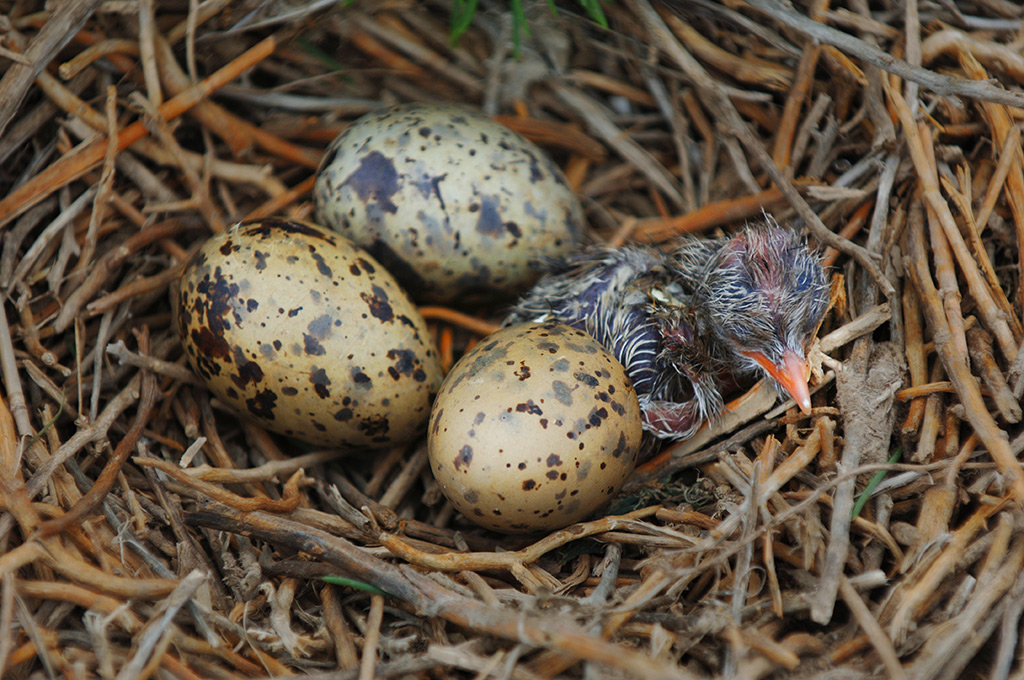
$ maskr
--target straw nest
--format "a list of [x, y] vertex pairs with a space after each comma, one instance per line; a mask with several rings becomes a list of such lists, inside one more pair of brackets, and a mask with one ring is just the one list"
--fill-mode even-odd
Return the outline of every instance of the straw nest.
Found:
[[[1024, 242], [1022, 8], [1009, 0], [939, 1], [618, 0], [604, 4], [605, 29], [575, 3], [483, 2], [457, 46], [447, 39], [453, 2], [24, 1], [0, 3], [0, 289], [4, 297], [0, 336], [0, 672], [4, 677], [233, 678], [311, 674], [323, 678], [1021, 677], [1024, 654], [1024, 474], [1021, 246]], [[212, 400], [187, 369], [171, 324], [167, 289], [199, 243], [243, 217], [310, 217], [313, 174], [325, 145], [358, 115], [385, 105], [416, 100], [449, 101], [487, 112], [547, 149], [585, 203], [591, 239], [611, 244], [667, 241], [679, 234], [728, 232], [765, 210], [806, 230], [832, 266], [832, 303], [813, 353], [816, 391], [810, 416], [776, 405], [763, 385], [744, 386], [724, 418], [641, 467], [604, 515], [552, 534], [514, 539], [475, 528], [451, 510], [428, 473], [424, 441], [371, 457], [308, 449], [237, 418]], [[504, 302], [469, 313], [436, 307], [423, 309], [447, 366], [502, 317]]]

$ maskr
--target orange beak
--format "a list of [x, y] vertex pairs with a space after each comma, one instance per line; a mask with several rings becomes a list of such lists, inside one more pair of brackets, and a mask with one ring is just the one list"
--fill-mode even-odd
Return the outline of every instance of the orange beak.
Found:
[[753, 351], [743, 353], [753, 359], [790, 394], [800, 408], [805, 414], [809, 414], [811, 406], [808, 382], [810, 370], [806, 360], [791, 350], [786, 349], [781, 366], [777, 366], [762, 353]]

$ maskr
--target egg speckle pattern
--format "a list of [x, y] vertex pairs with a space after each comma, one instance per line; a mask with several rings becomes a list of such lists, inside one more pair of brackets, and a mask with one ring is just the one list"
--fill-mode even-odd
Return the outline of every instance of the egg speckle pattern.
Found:
[[177, 286], [177, 325], [189, 363], [208, 388], [228, 406], [277, 432], [316, 444], [349, 448], [380, 448], [409, 441], [421, 432], [442, 377], [436, 350], [422, 318], [395, 281], [372, 257], [337, 234], [307, 222], [266, 219], [239, 224], [207, 240], [186, 268]]
[[485, 338], [456, 363], [441, 388], [432, 411], [428, 436], [428, 451], [431, 469], [442, 491], [458, 511], [480, 525], [500, 532], [513, 533], [559, 529], [587, 517], [615, 495], [632, 471], [642, 435], [638, 398], [623, 368], [608, 351], [587, 334], [559, 323], [513, 325]]
[[583, 233], [582, 208], [561, 172], [539, 147], [488, 117], [451, 105], [407, 104], [366, 115], [355, 122], [330, 145], [320, 165], [314, 189], [318, 220], [364, 247], [392, 272], [414, 297], [422, 301], [481, 300], [522, 291], [538, 276], [531, 263], [540, 256], [560, 256], [577, 248]]

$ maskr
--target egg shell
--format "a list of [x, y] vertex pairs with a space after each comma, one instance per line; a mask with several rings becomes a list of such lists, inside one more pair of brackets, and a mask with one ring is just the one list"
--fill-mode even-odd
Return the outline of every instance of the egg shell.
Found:
[[573, 251], [581, 241], [584, 223], [581, 206], [562, 173], [540, 148], [506, 127], [484, 116], [453, 105], [407, 104], [368, 114], [354, 122], [330, 145], [320, 165], [313, 191], [319, 223], [336, 230], [365, 248], [392, 272], [417, 300], [458, 303], [492, 299], [496, 295], [507, 296], [525, 289], [538, 275], [531, 263], [541, 256], [559, 256]]
[[369, 255], [337, 234], [308, 222], [266, 219], [241, 223], [206, 241], [185, 269], [177, 287], [177, 324], [188, 361], [210, 391], [231, 408], [273, 430], [314, 444], [347, 448], [381, 448], [410, 441], [424, 429], [442, 374], [433, 341], [420, 314], [390, 274]]
[[432, 411], [428, 440], [430, 467], [442, 491], [458, 511], [480, 525], [496, 531], [515, 533], [558, 529], [584, 519], [608, 501], [631, 474], [643, 432], [637, 395], [622, 366], [605, 348], [585, 332], [560, 324], [518, 324], [501, 330], [482, 340], [456, 363], [441, 388]]

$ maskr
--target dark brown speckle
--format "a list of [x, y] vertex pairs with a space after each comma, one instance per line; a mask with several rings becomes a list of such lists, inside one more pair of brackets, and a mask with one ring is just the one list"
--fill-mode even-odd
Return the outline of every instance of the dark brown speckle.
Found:
[[464, 445], [460, 450], [453, 462], [456, 470], [461, 470], [464, 466], [468, 468], [473, 458], [473, 449], [468, 445]]

